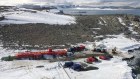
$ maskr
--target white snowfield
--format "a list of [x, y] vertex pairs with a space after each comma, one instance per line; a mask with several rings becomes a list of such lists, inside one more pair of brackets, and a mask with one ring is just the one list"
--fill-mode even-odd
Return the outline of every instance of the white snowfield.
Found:
[[102, 44], [103, 44], [109, 49], [113, 49], [115, 46], [118, 50], [123, 51], [125, 51], [123, 52], [137, 48], [139, 48], [140, 46], [140, 42], [136, 41], [135, 39], [131, 38], [130, 39], [125, 37], [124, 35], [115, 35], [114, 34], [115, 38], [108, 38], [96, 43], [97, 45]]
[[66, 15], [62, 15], [45, 12], [39, 11], [27, 11], [29, 12], [23, 11], [17, 11], [13, 12], [6, 12], [2, 14], [5, 16], [5, 20], [1, 21], [0, 20], [0, 24], [19, 24], [34, 23], [38, 23], [53, 24], [58, 24], [62, 25], [71, 24], [77, 23], [75, 21], [75, 18], [71, 16]]
[[[20, 60], [22, 61], [5, 62], [6, 61], [0, 62], [0, 79], [69, 79], [63, 68], [58, 65], [58, 62], [52, 63], [50, 63], [46, 61], [38, 61]], [[94, 70], [78, 72], [68, 68], [65, 69], [68, 74], [69, 75], [71, 79], [104, 79], [133, 79], [131, 75], [131, 68], [126, 65], [128, 64], [124, 61], [121, 61], [121, 59], [116, 57], [108, 61], [103, 61], [100, 63], [93, 63], [92, 65], [99, 68], [98, 70]], [[36, 68], [36, 66], [41, 66], [39, 65], [45, 66], [42, 68]], [[76, 60], [82, 62], [85, 60], [83, 59], [79, 59], [81, 60]]]
[[115, 57], [114, 58], [108, 61], [101, 60], [103, 61], [100, 63], [94, 63], [93, 66], [98, 67], [99, 67], [99, 70], [93, 70], [85, 72], [78, 73], [80, 74], [82, 74], [75, 79], [94, 79], [92, 78], [97, 79], [133, 79], [131, 75], [131, 68], [126, 65], [128, 64], [124, 61], [121, 61], [121, 58]]

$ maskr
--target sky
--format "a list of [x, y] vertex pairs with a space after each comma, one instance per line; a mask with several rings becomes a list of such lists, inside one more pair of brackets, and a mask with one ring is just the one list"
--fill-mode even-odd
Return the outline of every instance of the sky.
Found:
[[[85, 1], [95, 1], [95, 2], [102, 2], [102, 1], [126, 1], [127, 3], [128, 1], [139, 1], [139, 0], [85, 0]], [[48, 1], [48, 0], [30, 0], [30, 1]], [[63, 0], [63, 1], [72, 1], [72, 0]], [[62, 0], [57, 0], [57, 1], [62, 1]], [[76, 0], [75, 1], [76, 1]], [[80, 1], [80, 0], [79, 0]], [[81, 0], [82, 1], [82, 0]]]
[[140, 3], [140, 0], [0, 0], [0, 5], [13, 5], [25, 3], [34, 3], [38, 2], [43, 3], [43, 2], [47, 3], [48, 1], [48, 3], [52, 2], [59, 3], [69, 2], [73, 3], [78, 2], [83, 3], [90, 2], [94, 3], [95, 2], [102, 2], [113, 1], [117, 2], [121, 1], [125, 2], [136, 1]]

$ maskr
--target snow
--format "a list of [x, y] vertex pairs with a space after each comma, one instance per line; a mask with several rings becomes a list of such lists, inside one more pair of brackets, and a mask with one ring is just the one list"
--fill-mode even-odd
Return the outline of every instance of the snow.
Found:
[[7, 56], [13, 54], [13, 51], [11, 50], [4, 49], [4, 48], [0, 46], [0, 58], [4, 56]]
[[132, 32], [132, 34], [139, 34], [135, 31], [134, 30], [134, 26], [135, 26], [132, 22], [128, 28], [130, 29], [128, 30]]
[[123, 25], [125, 26], [126, 25], [123, 21], [122, 18], [118, 17], [119, 22]]
[[128, 30], [132, 32], [132, 34], [139, 34], [137, 32], [133, 30], [133, 27], [127, 27], [130, 29]]
[[93, 38], [103, 38], [105, 36], [102, 35], [98, 35], [100, 36], [96, 36]]
[[107, 23], [101, 16], [100, 18], [103, 22], [106, 26], [107, 24]]
[[[34, 2], [31, 0], [0, 0], [0, 5], [5, 6], [15, 6], [21, 4], [36, 4], [40, 2]], [[41, 2], [40, 4], [42, 4]]]
[[96, 31], [92, 31], [93, 34], [97, 34], [97, 32]]
[[98, 67], [99, 67], [99, 70], [95, 70], [84, 72], [78, 73], [80, 74], [82, 75], [76, 77], [76, 79], [86, 79], [88, 76], [88, 79], [94, 79], [92, 78], [99, 79], [132, 79], [131, 74], [131, 68], [126, 65], [128, 64], [124, 61], [121, 61], [120, 58], [116, 57], [112, 59], [109, 61], [104, 61], [103, 59], [101, 63], [93, 63], [93, 66]]
[[[130, 32], [131, 30], [132, 34], [138, 34], [135, 30], [134, 32], [133, 26], [134, 24], [132, 22], [128, 28]], [[123, 25], [126, 26], [126, 25], [123, 21], [121, 17], [118, 17], [119, 22]]]
[[52, 13], [59, 13], [61, 11], [57, 9], [50, 9], [49, 12]]
[[[58, 63], [59, 62], [49, 63], [48, 61], [44, 60], [36, 61], [38, 60], [32, 61], [34, 60], [17, 60], [19, 61], [8, 62], [2, 61], [4, 62], [0, 62], [0, 79], [69, 79], [64, 70]], [[65, 69], [67, 73], [68, 73], [71, 78], [72, 79], [94, 79], [92, 78], [99, 79], [133, 79], [131, 75], [131, 68], [127, 65], [126, 61], [121, 61], [121, 59], [117, 57], [114, 58], [108, 61], [102, 60], [101, 61], [103, 62], [99, 63], [94, 63], [89, 65], [94, 66], [100, 68], [97, 70], [93, 70], [81, 72], [78, 72], [68, 68]], [[82, 62], [86, 59], [80, 59], [78, 60], [74, 60], [77, 62]], [[36, 68], [36, 66], [41, 66], [39, 65], [45, 66], [42, 68]], [[63, 63], [62, 61], [61, 63]]]
[[[134, 32], [133, 26], [134, 24], [132, 22], [128, 28], [130, 32], [131, 30], [132, 34], [138, 34], [135, 30]], [[126, 26], [126, 25], [123, 21], [121, 17], [118, 17], [119, 22], [123, 25]]]
[[101, 28], [91, 28], [89, 29], [97, 30], [101, 30]]
[[0, 47], [0, 59], [3, 57], [11, 55], [13, 56], [17, 53], [15, 52], [23, 52], [28, 50], [16, 50], [5, 48], [4, 49], [1, 45]]
[[24, 11], [17, 11], [13, 12], [9, 12], [3, 13], [6, 19], [2, 21], [0, 21], [0, 23], [7, 24], [7, 23], [14, 24], [19, 24], [34, 23], [38, 23], [53, 24], [58, 24], [62, 25], [71, 24], [77, 23], [75, 21], [75, 18], [71, 16], [64, 15], [60, 15], [46, 12], [36, 11], [29, 11], [31, 12], [27, 11], [26, 12]]
[[104, 25], [99, 19], [99, 23], [97, 24]]
[[140, 43], [137, 41], [136, 40], [127, 38], [123, 35], [116, 35], [116, 37], [114, 38], [107, 38], [103, 40], [96, 43], [97, 45], [104, 44], [107, 48], [108, 49], [113, 49], [115, 47], [120, 51], [126, 51], [132, 49], [134, 49], [140, 47]]

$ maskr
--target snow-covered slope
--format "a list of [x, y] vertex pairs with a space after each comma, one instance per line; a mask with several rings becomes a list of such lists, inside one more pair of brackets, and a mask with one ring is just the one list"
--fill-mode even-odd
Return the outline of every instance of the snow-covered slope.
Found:
[[2, 14], [4, 15], [6, 19], [2, 21], [0, 21], [0, 23], [5, 23], [3, 24], [7, 23], [14, 24], [18, 24], [33, 23], [38, 23], [53, 24], [60, 24], [62, 25], [75, 23], [75, 18], [71, 16], [64, 15], [60, 15], [46, 12], [42, 12], [38, 11], [30, 12], [20, 11], [17, 11], [13, 12], [7, 12]]
[[[63, 68], [59, 66], [58, 62], [52, 63], [50, 63], [46, 61], [41, 61], [23, 60], [25, 61], [21, 61], [5, 62], [0, 62], [0, 79], [69, 79], [67, 75], [63, 69]], [[103, 61], [100, 63], [93, 63], [92, 66], [95, 66], [99, 68], [98, 70], [93, 70], [81, 72], [77, 72], [72, 70], [73, 69], [66, 68], [66, 71], [69, 75], [71, 79], [104, 79], [133, 79], [131, 75], [131, 68], [127, 66], [127, 65], [126, 61], [121, 61], [121, 59], [116, 57], [108, 61]], [[41, 66], [39, 65], [45, 66], [42, 68], [36, 68], [36, 66]], [[83, 59], [79, 59], [81, 60], [76, 60], [82, 62], [85, 60]]]
[[123, 51], [124, 51], [124, 52], [132, 49], [139, 48], [140, 47], [140, 43], [134, 39], [133, 38], [131, 39], [124, 37], [126, 36], [120, 35], [115, 35], [114, 34], [115, 38], [108, 38], [103, 40], [99, 42], [97, 42], [97, 45], [101, 44], [105, 44], [103, 45], [107, 46], [107, 49], [113, 49], [115, 46], [118, 50]]
[[100, 63], [94, 63], [94, 65], [92, 66], [99, 67], [99, 70], [95, 70], [84, 72], [78, 73], [75, 75], [80, 75], [75, 78], [77, 79], [88, 79], [86, 78], [90, 79], [94, 79], [92, 78], [99, 79], [133, 79], [131, 75], [131, 68], [126, 65], [128, 64], [124, 61], [121, 61], [121, 59], [117, 57], [114, 57], [114, 58], [108, 61], [103, 61]]

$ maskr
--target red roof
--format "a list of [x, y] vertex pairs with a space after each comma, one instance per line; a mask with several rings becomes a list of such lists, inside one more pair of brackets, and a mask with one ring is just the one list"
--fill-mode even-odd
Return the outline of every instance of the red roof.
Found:
[[25, 58], [32, 57], [34, 55], [32, 53], [26, 52], [24, 53], [20, 53], [16, 54], [16, 57], [19, 58]]
[[63, 49], [64, 50], [59, 50], [53, 51], [53, 50], [49, 48], [48, 51], [34, 52], [28, 52], [30, 51], [26, 52], [20, 52], [14, 56], [18, 57], [16, 58], [26, 58], [38, 56], [45, 55], [58, 55], [62, 56], [67, 54], [67, 51]]
[[56, 55], [58, 55], [62, 56], [67, 54], [67, 51], [65, 50], [59, 50], [55, 51]]

